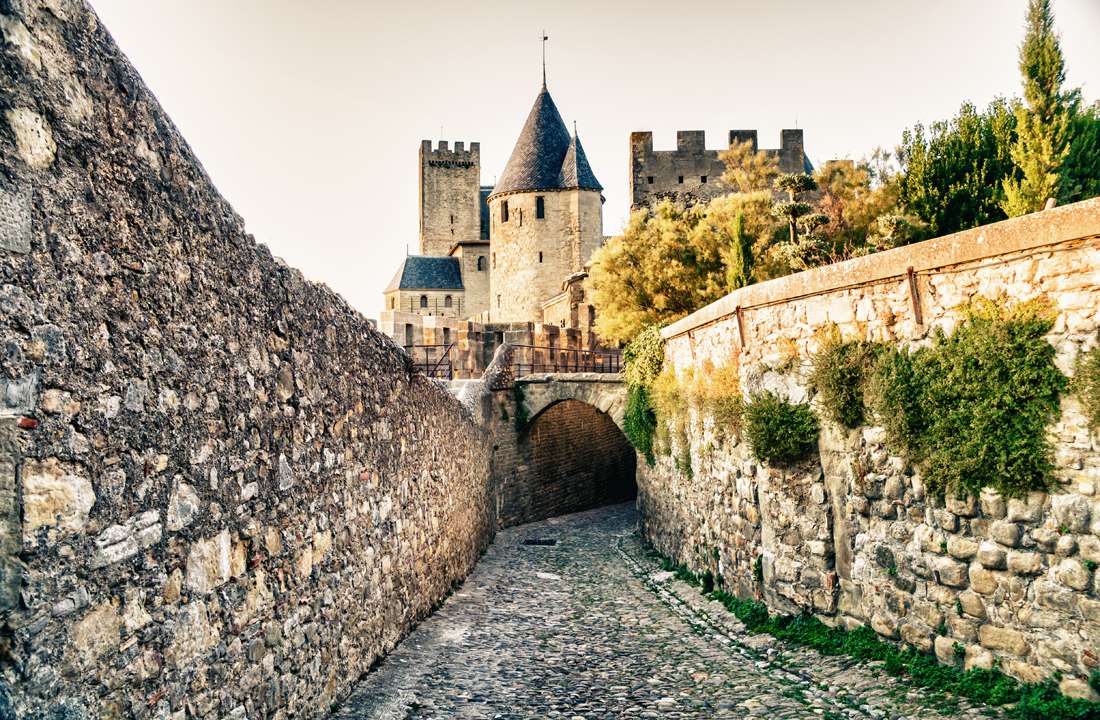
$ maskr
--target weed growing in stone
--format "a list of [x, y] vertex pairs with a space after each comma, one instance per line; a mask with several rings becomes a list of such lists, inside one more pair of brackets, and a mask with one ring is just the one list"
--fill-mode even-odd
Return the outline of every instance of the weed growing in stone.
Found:
[[1091, 429], [1100, 431], [1100, 346], [1079, 357], [1076, 368], [1072, 385], [1072, 390], [1078, 395]]
[[789, 464], [803, 459], [810, 455], [816, 445], [818, 433], [818, 423], [808, 403], [793, 403], [769, 391], [753, 394], [744, 409], [745, 431], [754, 455], [757, 459], [770, 464]]
[[886, 430], [888, 439], [920, 467], [926, 486], [935, 494], [977, 494], [983, 486], [991, 486], [1007, 496], [1018, 496], [1030, 490], [1045, 490], [1053, 483], [1053, 451], [1045, 429], [1059, 414], [1059, 398], [1068, 381], [1054, 363], [1055, 350], [1044, 337], [1054, 323], [1048, 305], [1034, 300], [1009, 307], [980, 298], [964, 310], [964, 322], [949, 336], [937, 330], [930, 346], [911, 353], [891, 349], [882, 353], [870, 385], [875, 412]]
[[856, 428], [863, 424], [865, 418], [864, 391], [866, 377], [871, 373], [879, 347], [873, 344], [861, 341], [843, 341], [838, 329], [834, 324], [819, 335], [820, 348], [812, 357], [812, 369], [809, 378], [810, 384], [820, 400], [828, 419], [847, 428]]

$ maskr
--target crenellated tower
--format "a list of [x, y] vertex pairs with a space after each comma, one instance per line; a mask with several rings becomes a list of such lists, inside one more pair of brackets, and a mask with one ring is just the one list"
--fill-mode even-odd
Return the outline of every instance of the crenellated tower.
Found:
[[463, 141], [455, 142], [452, 150], [447, 141], [440, 141], [434, 150], [430, 140], [422, 140], [419, 156], [420, 229], [419, 250], [421, 255], [447, 256], [456, 243], [478, 241], [481, 236], [480, 183], [480, 147], [478, 142], [472, 142], [467, 150]]

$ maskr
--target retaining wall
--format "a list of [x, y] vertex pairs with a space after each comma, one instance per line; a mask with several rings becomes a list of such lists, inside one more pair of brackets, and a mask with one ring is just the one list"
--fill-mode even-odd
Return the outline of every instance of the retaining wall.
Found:
[[91, 10], [81, 2], [0, 2], [0, 406], [0, 717], [318, 717], [471, 569], [494, 529], [485, 435], [446, 389], [412, 372], [405, 355], [329, 289], [310, 283], [255, 243]]
[[[1009, 500], [987, 490], [978, 498], [940, 501], [925, 494], [919, 475], [887, 446], [881, 428], [867, 427], [849, 432], [824, 422], [816, 459], [784, 471], [755, 462], [745, 442], [693, 410], [689, 443], [694, 477], [678, 472], [671, 457], [660, 457], [654, 469], [639, 465], [639, 504], [644, 534], [659, 550], [695, 567], [722, 574], [741, 596], [760, 592], [771, 608], [784, 612], [812, 611], [830, 623], [869, 624], [885, 637], [900, 639], [953, 663], [955, 642], [965, 647], [967, 667], [990, 667], [996, 659], [1012, 675], [1032, 682], [1060, 670], [1065, 693], [1095, 698], [1084, 681], [1100, 662], [1100, 574], [1092, 569], [1100, 559], [1100, 444], [1088, 428], [1075, 397], [1066, 395], [1058, 422], [1050, 428], [1056, 447], [1057, 476], [1065, 483], [1059, 492]], [[770, 388], [798, 402], [808, 396], [807, 380], [817, 332], [834, 323], [845, 336], [914, 347], [928, 342], [934, 327], [949, 331], [959, 322], [959, 306], [978, 295], [1012, 302], [1045, 295], [1059, 312], [1048, 338], [1057, 350], [1057, 366], [1071, 376], [1078, 354], [1097, 345], [1100, 316], [1100, 200], [1091, 200], [744, 288], [665, 329], [667, 362], [679, 370], [738, 362], [743, 393]], [[757, 584], [754, 571], [759, 556], [764, 582]]]

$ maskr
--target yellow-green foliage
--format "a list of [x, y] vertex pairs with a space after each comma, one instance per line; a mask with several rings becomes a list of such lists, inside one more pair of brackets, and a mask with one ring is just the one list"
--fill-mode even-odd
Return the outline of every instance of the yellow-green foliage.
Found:
[[735, 433], [740, 432], [743, 403], [741, 391], [738, 359], [734, 358], [716, 367], [709, 360], [703, 361], [700, 372], [695, 375], [691, 394], [700, 410], [714, 417], [716, 427]]
[[1089, 427], [1094, 430], [1100, 430], [1100, 346], [1079, 357], [1074, 377], [1073, 390], [1078, 396], [1088, 419]]
[[976, 495], [983, 487], [990, 486], [1009, 496], [1048, 488], [1053, 480], [1053, 449], [1047, 435], [1047, 426], [1059, 416], [1059, 398], [1068, 381], [1054, 363], [1055, 350], [1044, 337], [1055, 321], [1047, 303], [1035, 300], [1010, 306], [980, 298], [963, 310], [964, 322], [949, 336], [938, 330], [930, 346], [911, 353], [893, 350], [882, 353], [871, 382], [873, 407], [891, 442], [920, 466], [926, 483], [932, 492]]
[[645, 328], [623, 348], [623, 378], [629, 387], [651, 386], [663, 367], [665, 350], [665, 340], [661, 337], [659, 325], [650, 325]]

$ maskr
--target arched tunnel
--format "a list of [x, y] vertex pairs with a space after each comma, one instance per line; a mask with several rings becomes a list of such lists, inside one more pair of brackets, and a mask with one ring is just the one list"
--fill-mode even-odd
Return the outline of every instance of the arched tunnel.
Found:
[[527, 421], [517, 434], [516, 442], [517, 460], [510, 482], [506, 484], [502, 521], [508, 525], [532, 521], [630, 500], [636, 496], [636, 453], [620, 428], [610, 416], [587, 402], [575, 399], [562, 399], [548, 405]]

